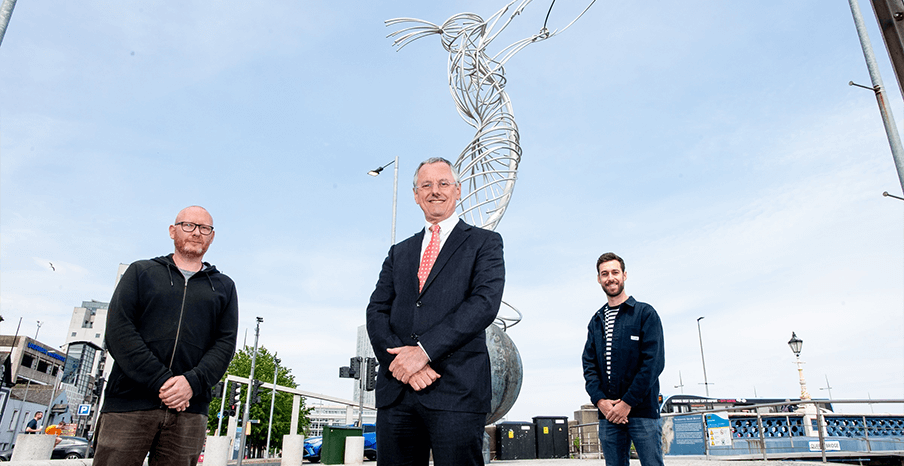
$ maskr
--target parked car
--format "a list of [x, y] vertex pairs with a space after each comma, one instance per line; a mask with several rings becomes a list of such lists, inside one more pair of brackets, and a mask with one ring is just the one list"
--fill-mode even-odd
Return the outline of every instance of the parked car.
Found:
[[375, 424], [363, 424], [363, 434], [365, 443], [364, 448], [364, 454], [365, 458], [371, 461], [376, 461], [376, 443]]
[[89, 440], [80, 437], [62, 436], [62, 441], [54, 448], [51, 459], [74, 459], [93, 458], [94, 454], [94, 450]]
[[304, 449], [303, 458], [308, 460], [313, 463], [316, 463], [320, 461], [320, 452], [322, 445], [322, 436], [314, 436], [316, 437], [305, 438], [304, 443]]
[[[87, 439], [78, 437], [62, 436], [61, 441], [52, 451], [51, 459], [74, 459], [93, 458], [94, 454], [94, 450]], [[9, 461], [12, 455], [13, 449], [0, 451], [0, 461]]]
[[[364, 454], [365, 458], [372, 461], [376, 460], [376, 437], [374, 424], [363, 424], [364, 448]], [[320, 461], [320, 454], [322, 446], [322, 437], [318, 436], [314, 437], [306, 438], [304, 444], [304, 452], [303, 457], [309, 461], [315, 463]]]

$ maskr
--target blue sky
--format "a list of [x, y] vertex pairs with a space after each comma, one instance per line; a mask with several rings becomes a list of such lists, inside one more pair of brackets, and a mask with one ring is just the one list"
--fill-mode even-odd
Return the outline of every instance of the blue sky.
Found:
[[[696, 0], [674, 4], [597, 3], [564, 34], [527, 47], [505, 66], [524, 151], [510, 208], [497, 229], [504, 237], [507, 268], [505, 300], [524, 312], [524, 321], [509, 331], [524, 359], [524, 388], [508, 419], [526, 420], [539, 415], [569, 415], [587, 401], [579, 363], [589, 317], [605, 300], [593, 273], [596, 256], [614, 250], [627, 260], [628, 292], [659, 310], [665, 327], [667, 363], [660, 380], [664, 393], [689, 393], [704, 394], [696, 320], [700, 315], [711, 395], [723, 397], [795, 397], [799, 392], [793, 355], [786, 344], [794, 330], [804, 341], [805, 373], [813, 396], [824, 396], [827, 376], [835, 398], [904, 398], [904, 203], [881, 195], [901, 191], [873, 93], [846, 83], [870, 84], [847, 2], [814, 0], [745, 3]], [[419, 230], [423, 219], [409, 188], [416, 163], [430, 156], [456, 157], [473, 132], [458, 116], [447, 86], [445, 54], [438, 37], [420, 39], [396, 53], [383, 20], [398, 17], [420, 18], [439, 24], [460, 11], [489, 16], [503, 4], [483, 1], [395, 2], [276, 1], [263, 3], [199, 2], [18, 2], [0, 52], [0, 312], [5, 320], [0, 330], [9, 335], [23, 316], [22, 332], [32, 335], [41, 320], [40, 341], [62, 345], [72, 310], [84, 300], [109, 300], [118, 264], [172, 252], [166, 229], [182, 206], [202, 204], [213, 214], [218, 234], [206, 258], [236, 280], [241, 303], [241, 329], [252, 342], [255, 316], [262, 316], [261, 343], [281, 356], [304, 390], [351, 397], [351, 382], [337, 378], [337, 367], [346, 364], [390, 238], [392, 172], [373, 178], [365, 172], [400, 156], [398, 240]], [[535, 0], [499, 37], [491, 51], [539, 31], [549, 5]], [[895, 116], [903, 120], [902, 101], [868, 2], [861, 3]], [[549, 18], [549, 29], [562, 28], [587, 4], [559, 0]]]

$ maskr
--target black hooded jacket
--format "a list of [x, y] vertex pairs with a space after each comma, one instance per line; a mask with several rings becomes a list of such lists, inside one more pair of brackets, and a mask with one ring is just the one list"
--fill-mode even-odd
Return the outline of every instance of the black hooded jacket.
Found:
[[234, 282], [209, 264], [186, 280], [175, 264], [171, 255], [134, 262], [124, 273], [111, 299], [106, 326], [105, 342], [115, 362], [107, 385], [102, 412], [127, 412], [165, 407], [159, 397], [159, 389], [170, 377], [184, 375], [194, 393], [185, 412], [207, 414], [211, 396], [211, 388], [224, 374], [234, 354], [237, 336], [238, 304]]

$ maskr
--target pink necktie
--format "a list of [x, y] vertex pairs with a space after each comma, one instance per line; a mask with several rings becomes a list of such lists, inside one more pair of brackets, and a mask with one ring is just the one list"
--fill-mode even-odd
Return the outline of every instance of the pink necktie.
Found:
[[419, 291], [422, 290], [427, 278], [438, 255], [440, 239], [440, 226], [436, 224], [430, 227], [432, 234], [431, 239], [423, 255], [421, 263], [418, 271]]

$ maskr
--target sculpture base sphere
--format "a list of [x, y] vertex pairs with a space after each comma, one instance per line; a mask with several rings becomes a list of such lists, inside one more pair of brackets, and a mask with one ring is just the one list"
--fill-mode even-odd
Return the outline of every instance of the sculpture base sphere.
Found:
[[497, 324], [492, 324], [486, 330], [486, 343], [490, 360], [492, 384], [492, 392], [491, 411], [487, 418], [486, 424], [490, 425], [502, 418], [514, 405], [520, 393], [523, 375], [522, 362], [517, 348], [511, 338]]

